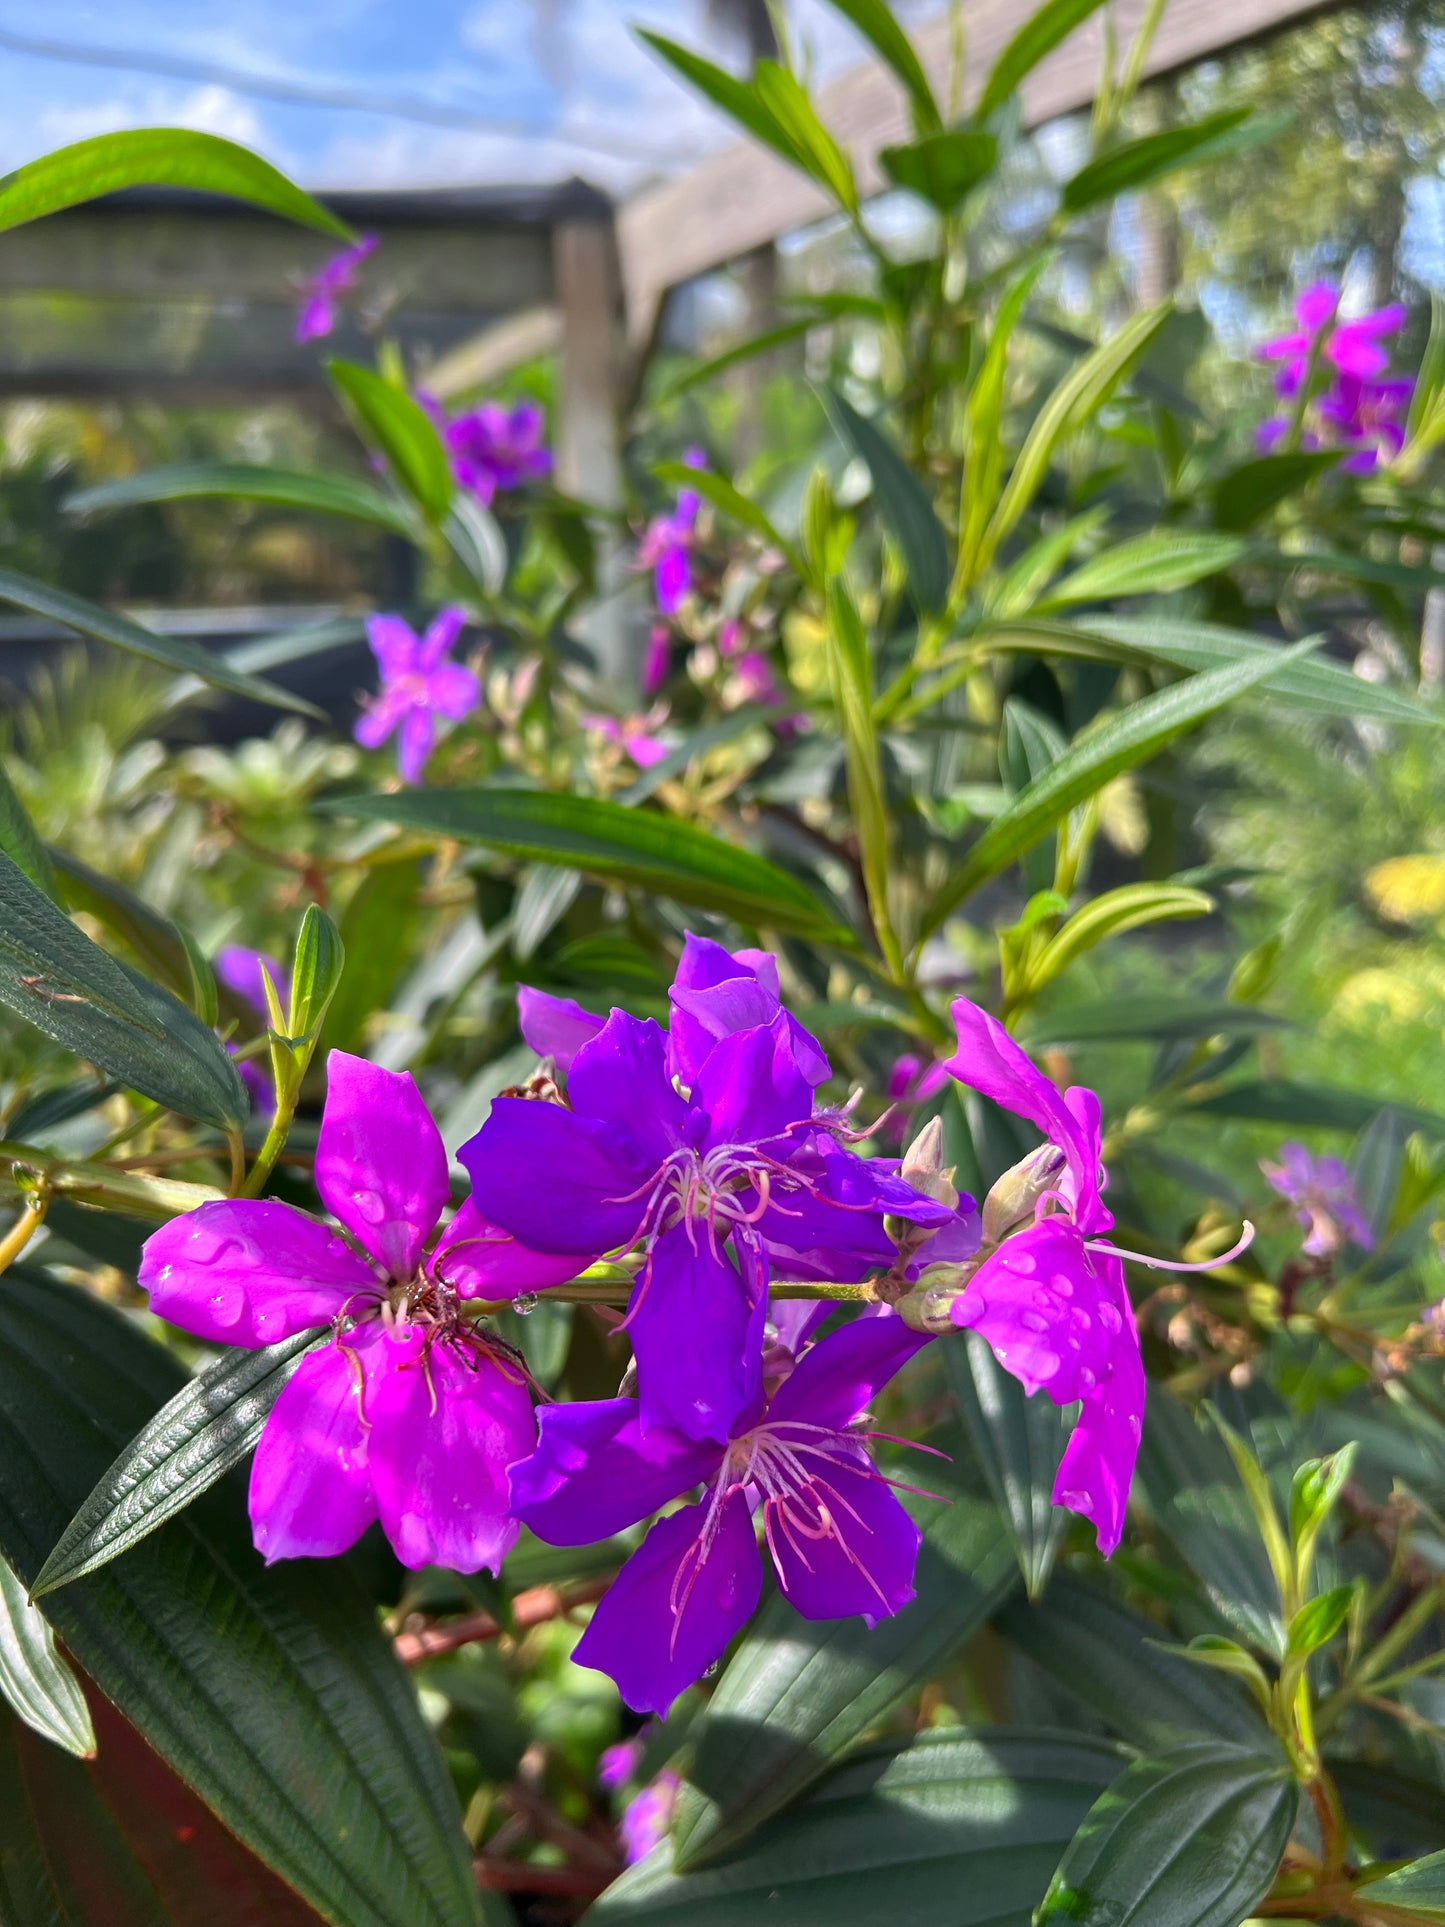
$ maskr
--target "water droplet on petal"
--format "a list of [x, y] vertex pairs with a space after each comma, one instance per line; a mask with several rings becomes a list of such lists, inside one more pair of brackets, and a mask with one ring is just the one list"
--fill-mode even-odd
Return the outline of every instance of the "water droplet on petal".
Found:
[[1094, 1503], [1091, 1495], [1085, 1491], [1070, 1489], [1059, 1494], [1057, 1503], [1086, 1517], [1091, 1517], [1094, 1509]]
[[1117, 1335], [1122, 1329], [1123, 1321], [1121, 1313], [1115, 1305], [1107, 1300], [1103, 1300], [1098, 1307], [1098, 1316], [1105, 1331], [1112, 1335]]
[[1079, 1386], [1085, 1393], [1096, 1387], [1098, 1382], [1097, 1374], [1088, 1367], [1081, 1366], [1078, 1375]]
[[534, 1293], [521, 1293], [512, 1302], [512, 1308], [519, 1316], [524, 1317], [530, 1316], [537, 1308], [540, 1301], [538, 1295]]
[[358, 1213], [366, 1223], [374, 1226], [379, 1225], [386, 1219], [386, 1207], [384, 1201], [377, 1192], [366, 1189], [360, 1189], [351, 1194]]
[[1048, 1328], [1049, 1321], [1039, 1313], [1028, 1308], [1019, 1313], [1019, 1322], [1025, 1329], [1037, 1333], [1045, 1332]]

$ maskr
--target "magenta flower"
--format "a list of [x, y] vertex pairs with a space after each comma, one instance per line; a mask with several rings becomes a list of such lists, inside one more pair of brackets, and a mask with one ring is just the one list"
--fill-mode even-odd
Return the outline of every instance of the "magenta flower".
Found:
[[655, 733], [666, 713], [664, 706], [661, 715], [620, 719], [601, 714], [585, 714], [580, 719], [583, 726], [609, 743], [622, 749], [639, 769], [651, 768], [671, 754], [668, 745], [659, 740]]
[[330, 335], [335, 324], [336, 310], [342, 298], [354, 289], [358, 269], [377, 247], [376, 236], [363, 236], [351, 247], [331, 258], [304, 286], [294, 332], [294, 340], [299, 344]]
[[489, 507], [497, 494], [515, 490], [551, 474], [553, 458], [545, 443], [545, 416], [538, 404], [523, 401], [509, 409], [497, 403], [486, 403], [449, 421], [438, 405], [427, 396], [417, 397], [432, 414], [450, 456], [456, 484], [474, 494], [483, 505]]
[[[1334, 284], [1319, 282], [1302, 291], [1295, 306], [1296, 330], [1261, 344], [1255, 351], [1257, 358], [1279, 362], [1274, 388], [1281, 400], [1294, 401], [1314, 367], [1329, 376], [1321, 392], [1311, 397], [1313, 425], [1303, 426], [1298, 445], [1307, 451], [1335, 445], [1348, 451], [1341, 465], [1348, 472], [1367, 474], [1398, 452], [1404, 441], [1403, 421], [1414, 386], [1408, 379], [1380, 380], [1390, 360], [1381, 338], [1397, 332], [1407, 317], [1403, 306], [1394, 303], [1348, 322], [1336, 322], [1340, 292]], [[1254, 439], [1261, 452], [1268, 452], [1284, 440], [1292, 425], [1288, 416], [1280, 415], [1260, 423]]]
[[[241, 946], [227, 946], [216, 954], [214, 968], [218, 980], [250, 1007], [264, 1026], [270, 1023], [262, 973], [264, 967], [278, 993], [284, 996], [282, 968], [276, 960], [265, 953]], [[275, 1086], [269, 1067], [264, 1061], [244, 1059], [237, 1064], [238, 1073], [251, 1101], [253, 1112], [259, 1117], [271, 1117], [275, 1109]], [[236, 1055], [236, 1046], [227, 1043], [227, 1054]]]
[[889, 1314], [860, 1318], [809, 1348], [766, 1406], [756, 1395], [721, 1442], [705, 1442], [642, 1422], [637, 1401], [625, 1399], [544, 1407], [536, 1451], [511, 1471], [512, 1504], [517, 1516], [547, 1543], [580, 1546], [631, 1526], [701, 1484], [703, 1497], [655, 1523], [598, 1606], [572, 1657], [611, 1676], [629, 1706], [665, 1715], [677, 1697], [715, 1662], [758, 1604], [763, 1568], [752, 1514], [760, 1512], [763, 1536], [783, 1594], [803, 1617], [815, 1620], [863, 1615], [870, 1624], [909, 1603], [921, 1534], [868, 1456], [859, 1422], [878, 1390], [928, 1341]]
[[[672, 992], [671, 1031], [617, 1010], [569, 1056], [566, 1105], [500, 1097], [478, 1135], [459, 1150], [480, 1208], [531, 1248], [592, 1256], [642, 1246], [627, 1322], [637, 1362], [643, 1424], [718, 1442], [759, 1393], [769, 1268], [786, 1277], [861, 1278], [896, 1255], [882, 1224], [886, 1213], [933, 1226], [951, 1222], [953, 1214], [912, 1190], [886, 1161], [861, 1159], [836, 1143], [843, 1121], [815, 1108], [814, 1090], [830, 1073], [820, 1047], [779, 1004], [775, 959], [759, 953], [729, 954], [718, 945], [689, 936]], [[527, 1035], [540, 1037], [548, 1000], [534, 991], [528, 1000]], [[554, 1011], [567, 1049], [576, 1033], [576, 1005]]]
[[1258, 345], [1256, 357], [1281, 363], [1275, 379], [1276, 392], [1284, 399], [1296, 395], [1317, 353], [1340, 373], [1360, 380], [1377, 376], [1388, 366], [1388, 352], [1379, 345], [1381, 337], [1398, 332], [1406, 318], [1406, 310], [1397, 302], [1348, 322], [1332, 326], [1338, 311], [1341, 290], [1333, 284], [1320, 281], [1301, 291], [1295, 306], [1296, 330]]
[[446, 659], [467, 619], [463, 609], [449, 606], [438, 613], [420, 638], [399, 615], [374, 615], [367, 618], [368, 638], [380, 672], [381, 688], [365, 705], [353, 733], [357, 743], [374, 750], [399, 731], [398, 767], [405, 783], [416, 784], [437, 739], [437, 718], [459, 720], [480, 707], [482, 689], [474, 672]]
[[1372, 1229], [1361, 1212], [1354, 1180], [1347, 1166], [1335, 1156], [1314, 1157], [1302, 1143], [1288, 1142], [1281, 1146], [1277, 1166], [1262, 1162], [1260, 1168], [1271, 1187], [1297, 1208], [1297, 1221], [1306, 1234], [1302, 1249], [1313, 1256], [1330, 1256], [1348, 1242], [1367, 1252], [1374, 1244]]
[[342, 1230], [279, 1201], [238, 1199], [207, 1203], [169, 1223], [147, 1239], [138, 1276], [156, 1314], [213, 1344], [260, 1348], [314, 1327], [332, 1326], [332, 1339], [306, 1354], [267, 1417], [250, 1474], [250, 1512], [256, 1545], [267, 1559], [342, 1553], [378, 1517], [401, 1563], [496, 1571], [519, 1531], [507, 1510], [507, 1467], [532, 1449], [535, 1427], [526, 1372], [512, 1353], [463, 1316], [463, 1301], [479, 1296], [506, 1298], [571, 1276], [572, 1265], [525, 1250], [466, 1202], [427, 1249], [449, 1199], [447, 1160], [439, 1133], [412, 1078], [333, 1050], [315, 1168], [317, 1190]]
[[904, 1053], [897, 1058], [888, 1078], [886, 1094], [893, 1109], [884, 1128], [887, 1141], [901, 1144], [908, 1131], [907, 1111], [935, 1096], [947, 1084], [949, 1072], [945, 1063], [938, 1060], [926, 1060], [916, 1054]]
[[[670, 617], [677, 612], [693, 585], [690, 555], [700, 503], [699, 493], [688, 487], [679, 492], [673, 512], [669, 515], [656, 517], [646, 525], [638, 548], [637, 566], [653, 570], [655, 599], [660, 613]], [[690, 467], [706, 468], [706, 456], [700, 449], [689, 449], [683, 458]]]
[[653, 696], [667, 679], [671, 661], [672, 633], [665, 624], [657, 623], [651, 627], [642, 673], [642, 689], [646, 696]]
[[1340, 464], [1346, 472], [1372, 474], [1382, 461], [1389, 462], [1402, 450], [1406, 437], [1406, 422], [1415, 384], [1410, 378], [1376, 379], [1340, 374], [1317, 403], [1320, 416], [1333, 427], [1335, 441], [1353, 450]]
[[984, 1206], [984, 1242], [1002, 1241], [983, 1259], [951, 1306], [954, 1326], [976, 1330], [1030, 1394], [1041, 1388], [1059, 1406], [1081, 1400], [1081, 1411], [1058, 1470], [1052, 1500], [1093, 1520], [1100, 1550], [1109, 1555], [1119, 1542], [1142, 1429], [1146, 1382], [1119, 1255], [1097, 1241], [1114, 1223], [1100, 1196], [1100, 1109], [1095, 1093], [1075, 1086], [1061, 1095], [995, 1019], [962, 997], [951, 1006], [960, 1046], [946, 1067], [957, 1080], [1035, 1124], [1050, 1146], [1000, 1183]]
[[635, 1864], [646, 1858], [666, 1837], [682, 1784], [680, 1777], [671, 1768], [666, 1768], [626, 1805], [619, 1827], [624, 1855], [628, 1864]]

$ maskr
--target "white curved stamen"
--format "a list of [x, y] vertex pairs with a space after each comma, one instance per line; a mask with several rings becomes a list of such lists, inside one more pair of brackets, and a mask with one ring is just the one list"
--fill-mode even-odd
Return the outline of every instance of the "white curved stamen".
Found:
[[1255, 1228], [1249, 1220], [1243, 1220], [1241, 1237], [1232, 1248], [1207, 1260], [1192, 1262], [1166, 1260], [1116, 1246], [1106, 1241], [1085, 1241], [1086, 1250], [1126, 1259], [1152, 1269], [1188, 1274], [1209, 1272], [1230, 1263], [1250, 1247], [1255, 1235]]

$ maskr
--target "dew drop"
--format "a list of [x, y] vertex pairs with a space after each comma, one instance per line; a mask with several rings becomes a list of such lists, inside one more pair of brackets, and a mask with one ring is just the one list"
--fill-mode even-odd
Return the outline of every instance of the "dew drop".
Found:
[[519, 1316], [524, 1317], [530, 1316], [537, 1308], [540, 1301], [538, 1295], [534, 1293], [521, 1293], [512, 1302], [512, 1308]]
[[1094, 1510], [1094, 1503], [1091, 1495], [1083, 1490], [1069, 1489], [1060, 1493], [1057, 1503], [1086, 1517], [1091, 1517]]
[[377, 1192], [367, 1189], [359, 1189], [352, 1194], [353, 1201], [359, 1214], [366, 1223], [375, 1226], [380, 1225], [386, 1217], [386, 1207], [384, 1201]]
[[1121, 1331], [1123, 1322], [1122, 1315], [1116, 1306], [1107, 1300], [1103, 1300], [1098, 1307], [1098, 1316], [1105, 1331], [1112, 1335], [1116, 1335]]
[[1098, 1382], [1097, 1375], [1093, 1370], [1081, 1365], [1078, 1375], [1079, 1386], [1085, 1393], [1096, 1387]]
[[1019, 1313], [1019, 1322], [1025, 1329], [1037, 1333], [1042, 1333], [1048, 1329], [1048, 1320], [1036, 1311], [1025, 1309]]

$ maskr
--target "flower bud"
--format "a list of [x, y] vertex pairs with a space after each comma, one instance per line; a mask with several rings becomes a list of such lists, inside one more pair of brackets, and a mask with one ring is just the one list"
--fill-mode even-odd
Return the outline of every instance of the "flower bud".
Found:
[[959, 1194], [953, 1182], [953, 1167], [943, 1167], [943, 1127], [941, 1118], [935, 1117], [926, 1125], [906, 1151], [901, 1162], [900, 1175], [916, 1191], [952, 1209], [957, 1207]]
[[976, 1268], [975, 1263], [959, 1264], [940, 1263], [926, 1268], [921, 1274], [914, 1290], [895, 1304], [895, 1311], [912, 1330], [930, 1334], [941, 1334], [953, 1330], [952, 1307], [965, 1290]]
[[1013, 1227], [1033, 1215], [1040, 1199], [1054, 1187], [1067, 1162], [1065, 1153], [1052, 1143], [1041, 1146], [1003, 1174], [991, 1188], [984, 1202], [982, 1214], [982, 1235], [984, 1248], [995, 1247]]

